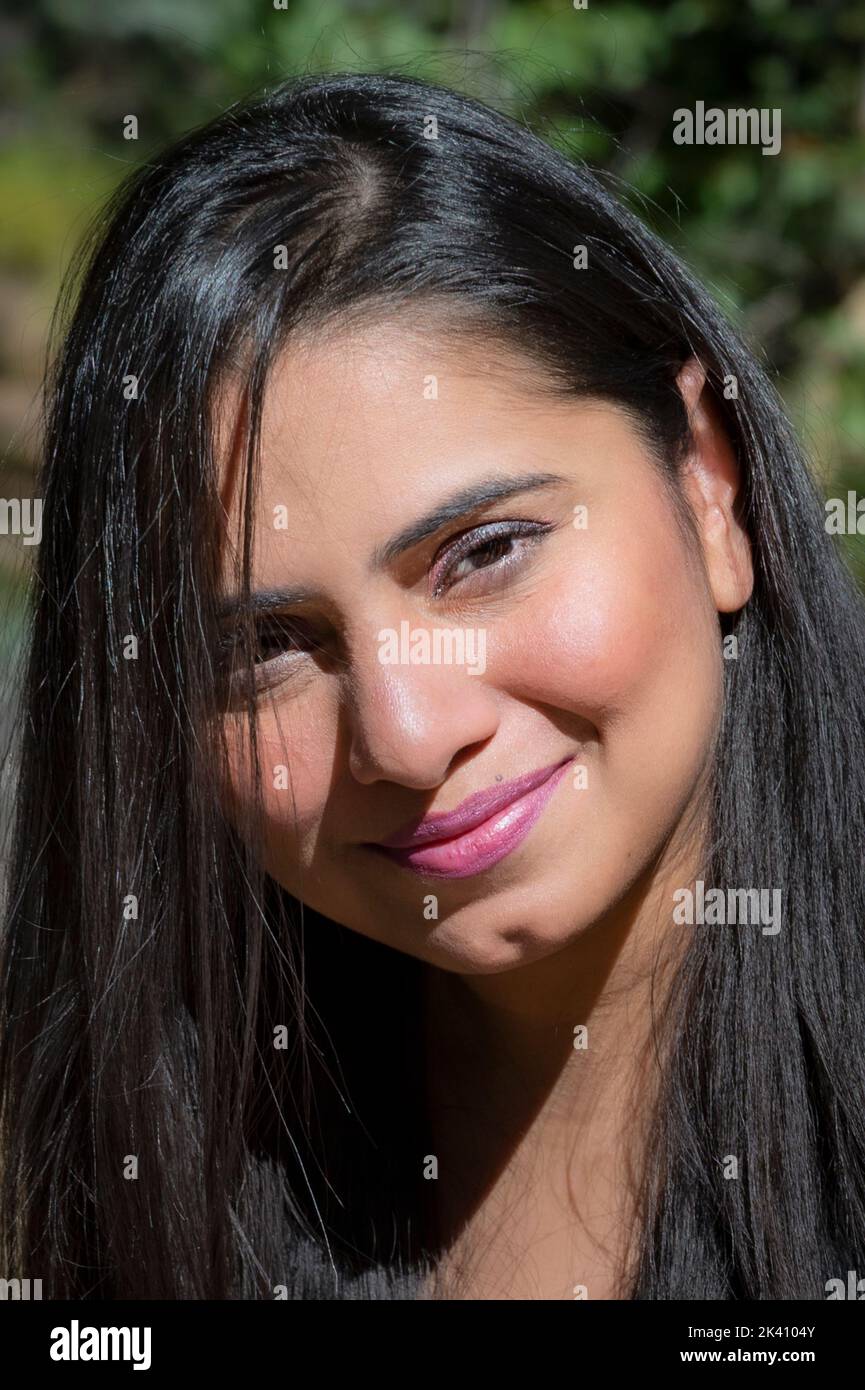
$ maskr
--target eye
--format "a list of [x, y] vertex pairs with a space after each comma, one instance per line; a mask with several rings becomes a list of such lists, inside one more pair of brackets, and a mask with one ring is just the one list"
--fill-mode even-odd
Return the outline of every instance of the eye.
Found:
[[524, 551], [544, 538], [552, 528], [548, 523], [521, 521], [501, 521], [465, 532], [443, 550], [439, 552], [431, 574], [433, 596], [437, 597], [446, 589], [471, 578], [482, 571], [508, 572], [521, 562]]
[[222, 634], [219, 646], [218, 665], [222, 678], [230, 681], [246, 679], [250, 658], [256, 670], [290, 670], [305, 655], [322, 649], [319, 640], [311, 627], [301, 620], [283, 615], [273, 615], [253, 620], [252, 637], [248, 650], [246, 633], [240, 625]]
[[256, 664], [263, 664], [279, 656], [299, 654], [317, 650], [318, 644], [315, 635], [309, 627], [299, 620], [286, 617], [276, 617], [264, 620], [256, 626], [254, 657]]

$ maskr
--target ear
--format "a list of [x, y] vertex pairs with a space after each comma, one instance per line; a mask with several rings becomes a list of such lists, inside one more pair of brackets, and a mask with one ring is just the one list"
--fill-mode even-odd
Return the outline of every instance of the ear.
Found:
[[688, 413], [693, 444], [683, 470], [682, 484], [693, 513], [701, 543], [706, 571], [716, 608], [720, 612], [735, 612], [742, 608], [751, 596], [754, 580], [750, 539], [736, 516], [736, 502], [741, 486], [740, 470], [715, 402], [706, 386], [705, 371], [695, 358], [690, 358], [677, 375], [677, 384]]

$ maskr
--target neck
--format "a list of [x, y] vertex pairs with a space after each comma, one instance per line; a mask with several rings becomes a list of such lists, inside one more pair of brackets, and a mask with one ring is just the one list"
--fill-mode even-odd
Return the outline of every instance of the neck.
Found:
[[426, 1020], [430, 1122], [440, 1175], [435, 1194], [441, 1246], [458, 1250], [482, 1244], [498, 1213], [514, 1209], [534, 1212], [532, 1230], [547, 1228], [546, 1249], [556, 1228], [559, 1253], [542, 1257], [552, 1283], [568, 1298], [576, 1285], [588, 1285], [588, 1297], [615, 1297], [632, 1253], [644, 1147], [660, 1079], [656, 1032], [674, 967], [687, 943], [689, 929], [672, 925], [672, 891], [686, 881], [680, 856], [658, 862], [603, 920], [593, 923], [557, 953], [501, 974], [468, 976], [428, 967]]

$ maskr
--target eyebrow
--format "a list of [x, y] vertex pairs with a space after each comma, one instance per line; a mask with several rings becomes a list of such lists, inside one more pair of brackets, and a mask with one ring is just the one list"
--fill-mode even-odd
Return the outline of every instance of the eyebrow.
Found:
[[565, 482], [565, 477], [550, 473], [532, 473], [515, 476], [493, 477], [464, 488], [409, 525], [373, 552], [372, 564], [375, 569], [385, 568], [407, 550], [433, 535], [448, 523], [491, 503]]
[[310, 602], [315, 596], [315, 592], [306, 587], [296, 586], [278, 587], [259, 590], [250, 593], [247, 600], [243, 594], [228, 597], [221, 601], [218, 615], [220, 620], [225, 620], [241, 612], [255, 614], [267, 614], [288, 607]]
[[[495, 476], [464, 488], [443, 501], [432, 510], [411, 523], [373, 551], [370, 567], [375, 570], [384, 569], [407, 550], [433, 536], [447, 524], [494, 502], [565, 483], [567, 479], [560, 475], [544, 472], [516, 475]], [[261, 614], [309, 602], [317, 596], [315, 591], [303, 586], [279, 586], [252, 592], [247, 600], [241, 595], [225, 599], [220, 607], [220, 617], [224, 619], [240, 611]]]

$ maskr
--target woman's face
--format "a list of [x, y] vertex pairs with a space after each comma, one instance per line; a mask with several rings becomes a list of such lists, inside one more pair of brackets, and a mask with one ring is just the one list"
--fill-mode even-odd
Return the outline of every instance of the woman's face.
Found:
[[[723, 660], [717, 609], [746, 601], [748, 583], [739, 595], [724, 500], [734, 492], [706, 448], [692, 479], [698, 540], [690, 544], [655, 464], [627, 415], [609, 404], [544, 396], [531, 363], [505, 351], [417, 332], [393, 322], [288, 349], [273, 372], [265, 404], [253, 572], [261, 650], [258, 732], [265, 803], [266, 870], [300, 900], [351, 929], [451, 971], [499, 972], [556, 952], [608, 913], [640, 878], [657, 872], [660, 851], [676, 843], [698, 802], [720, 712]], [[231, 759], [230, 814], [249, 804], [252, 786], [243, 719], [226, 714]], [[225, 503], [234, 526], [238, 518], [237, 458], [226, 437]]]

